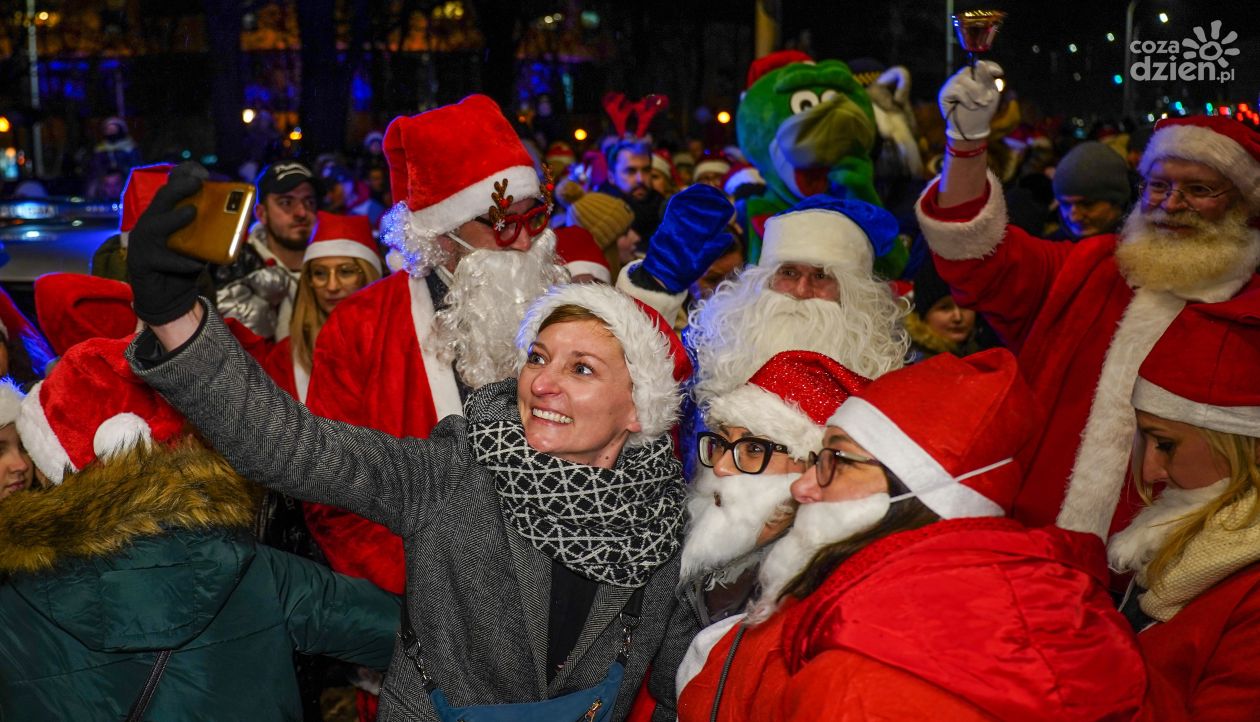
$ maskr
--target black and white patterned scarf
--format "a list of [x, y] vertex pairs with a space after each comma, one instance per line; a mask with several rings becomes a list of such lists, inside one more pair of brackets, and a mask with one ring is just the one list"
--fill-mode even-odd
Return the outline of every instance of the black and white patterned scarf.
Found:
[[680, 546], [686, 493], [680, 464], [674, 456], [668, 435], [640, 447], [623, 449], [613, 470], [569, 462], [531, 448], [527, 443], [516, 404], [515, 380], [487, 385], [469, 397], [464, 411], [468, 421], [468, 437], [477, 461], [494, 474], [506, 522], [544, 553], [571, 570], [594, 581], [630, 588], [644, 586], [651, 574], [676, 554]]

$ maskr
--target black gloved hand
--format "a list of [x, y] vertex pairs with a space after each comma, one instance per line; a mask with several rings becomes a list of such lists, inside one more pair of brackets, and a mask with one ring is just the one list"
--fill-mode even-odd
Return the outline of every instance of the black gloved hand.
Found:
[[165, 185], [158, 190], [149, 206], [142, 214], [130, 234], [127, 253], [127, 268], [134, 296], [134, 309], [140, 319], [150, 325], [161, 325], [177, 319], [192, 309], [198, 296], [197, 278], [208, 263], [181, 254], [166, 247], [168, 237], [194, 220], [197, 210], [190, 206], [176, 207], [177, 203], [197, 193], [208, 175], [205, 168], [194, 162], [185, 162], [172, 170]]

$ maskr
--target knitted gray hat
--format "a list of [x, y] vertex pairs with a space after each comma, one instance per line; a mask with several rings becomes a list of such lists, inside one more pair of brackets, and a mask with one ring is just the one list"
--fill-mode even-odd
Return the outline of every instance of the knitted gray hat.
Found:
[[1088, 141], [1076, 146], [1064, 156], [1057, 166], [1053, 179], [1053, 188], [1055, 196], [1060, 198], [1078, 196], [1093, 201], [1101, 200], [1110, 202], [1122, 207], [1127, 207], [1132, 199], [1132, 192], [1128, 175], [1129, 171], [1127, 163], [1116, 151], [1100, 142]]

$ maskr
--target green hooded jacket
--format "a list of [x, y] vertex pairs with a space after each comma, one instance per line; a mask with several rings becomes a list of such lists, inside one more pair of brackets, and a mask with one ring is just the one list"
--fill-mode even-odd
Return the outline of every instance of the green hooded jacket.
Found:
[[304, 559], [255, 544], [251, 533], [257, 490], [233, 472], [220, 455], [187, 444], [176, 448], [138, 449], [93, 464], [51, 489], [17, 493], [0, 503], [0, 720], [122, 721], [141, 690], [160, 650], [174, 650], [144, 719], [164, 721], [301, 720], [301, 709], [292, 662], [292, 651], [328, 655], [381, 670], [387, 665], [399, 619], [399, 599], [362, 580], [343, 577]]

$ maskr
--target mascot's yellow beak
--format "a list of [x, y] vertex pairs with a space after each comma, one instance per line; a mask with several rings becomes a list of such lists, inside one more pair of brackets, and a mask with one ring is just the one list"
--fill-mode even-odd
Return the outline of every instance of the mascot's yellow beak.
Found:
[[868, 154], [874, 145], [877, 129], [872, 119], [856, 104], [845, 95], [840, 96], [790, 117], [781, 123], [770, 146], [770, 155], [776, 172], [799, 197], [806, 197], [827, 191], [827, 174], [830, 168], [845, 157]]

